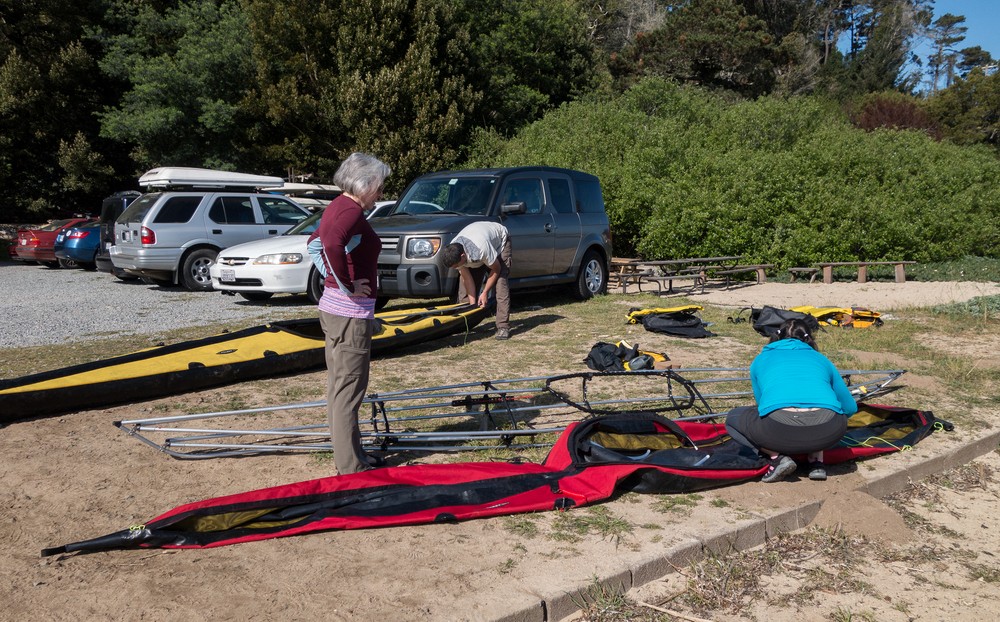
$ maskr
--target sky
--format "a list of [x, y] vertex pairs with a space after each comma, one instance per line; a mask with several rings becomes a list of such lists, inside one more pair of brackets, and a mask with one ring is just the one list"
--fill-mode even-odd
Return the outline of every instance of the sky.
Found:
[[[991, 54], [995, 60], [1000, 58], [1000, 0], [934, 0], [934, 20], [947, 13], [966, 17], [964, 25], [967, 29], [964, 40], [955, 47], [959, 49], [978, 45]], [[925, 41], [913, 51], [926, 63], [931, 51], [930, 42]], [[920, 87], [926, 88], [927, 84], [926, 80]]]
[[990, 53], [996, 59], [1000, 54], [1000, 4], [995, 0], [935, 0], [934, 7], [934, 19], [948, 13], [965, 16], [966, 20], [964, 25], [967, 27], [966, 38], [958, 47], [970, 47], [978, 45]]

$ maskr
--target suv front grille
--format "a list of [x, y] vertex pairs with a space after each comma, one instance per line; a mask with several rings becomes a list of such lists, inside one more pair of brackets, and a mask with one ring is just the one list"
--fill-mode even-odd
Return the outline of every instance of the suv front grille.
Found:
[[396, 266], [392, 266], [381, 264], [379, 264], [377, 270], [378, 277], [381, 279], [385, 279], [386, 278], [394, 280], [397, 278], [397, 273]]
[[398, 248], [399, 242], [399, 236], [380, 236], [380, 240], [383, 251], [396, 252]]

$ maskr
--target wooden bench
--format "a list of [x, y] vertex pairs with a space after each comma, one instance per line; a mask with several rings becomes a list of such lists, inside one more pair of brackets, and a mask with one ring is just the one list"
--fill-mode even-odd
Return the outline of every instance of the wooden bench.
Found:
[[730, 277], [737, 274], [754, 273], [758, 284], [766, 283], [767, 279], [766, 274], [766, 270], [775, 268], [773, 264], [758, 264], [754, 265], [740, 265], [709, 271], [710, 276], [715, 277], [724, 276], [727, 289], [730, 284]]
[[795, 267], [787, 269], [791, 275], [791, 281], [795, 282], [799, 276], [803, 277], [808, 276], [811, 283], [814, 282], [819, 272], [820, 268], [816, 267]]
[[825, 262], [814, 264], [823, 271], [823, 282], [828, 284], [833, 282], [833, 267], [856, 266], [858, 270], [857, 283], [867, 283], [868, 267], [878, 265], [890, 265], [894, 266], [894, 272], [895, 282], [900, 283], [905, 282], [905, 265], [910, 264], [915, 264], [915, 261], [859, 261], [855, 262]]

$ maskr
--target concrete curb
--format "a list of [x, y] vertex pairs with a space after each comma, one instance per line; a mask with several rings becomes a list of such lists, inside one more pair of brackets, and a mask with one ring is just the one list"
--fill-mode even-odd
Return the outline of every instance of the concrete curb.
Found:
[[[623, 591], [638, 587], [668, 575], [676, 569], [711, 555], [720, 555], [750, 549], [764, 544], [768, 538], [808, 527], [816, 517], [822, 505], [822, 501], [811, 501], [794, 508], [783, 508], [768, 516], [759, 516], [754, 520], [726, 529], [687, 540], [658, 555], [648, 557], [612, 573], [597, 577], [585, 587], [575, 591], [552, 594], [540, 594], [538, 603], [496, 619], [500, 622], [551, 622], [561, 620], [577, 613], [586, 599], [588, 591], [597, 584], [611, 591]], [[913, 463], [900, 465], [903, 469], [875, 475], [855, 490], [880, 499], [904, 489], [914, 481], [967, 463], [1000, 447], [1000, 430]]]

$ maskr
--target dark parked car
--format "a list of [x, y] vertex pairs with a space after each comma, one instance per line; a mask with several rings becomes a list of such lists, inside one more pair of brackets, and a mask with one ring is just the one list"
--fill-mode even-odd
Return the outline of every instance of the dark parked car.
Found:
[[114, 245], [114, 230], [115, 220], [123, 213], [130, 203], [141, 195], [136, 191], [123, 191], [115, 193], [103, 200], [100, 218], [101, 227], [99, 246], [95, 261], [97, 269], [103, 272], [108, 272], [122, 279], [137, 278], [127, 274], [112, 264], [109, 248]]
[[381, 301], [394, 297], [413, 298], [455, 297], [458, 285], [458, 272], [443, 265], [441, 249], [465, 226], [476, 221], [488, 220], [502, 223], [509, 230], [513, 254], [510, 283], [511, 289], [546, 288], [556, 285], [569, 285], [576, 297], [583, 299], [606, 292], [609, 263], [612, 253], [610, 229], [598, 177], [582, 172], [543, 166], [435, 172], [419, 177], [410, 184], [388, 214], [370, 221], [383, 245], [378, 261], [378, 295]]
[[54, 253], [58, 260], [61, 267], [66, 268], [80, 267], [86, 270], [96, 270], [95, 258], [100, 242], [100, 231], [101, 223], [95, 220], [85, 224], [65, 229], [57, 235]]
[[60, 264], [54, 252], [56, 238], [62, 230], [87, 222], [92, 219], [84, 217], [77, 217], [66, 219], [56, 220], [38, 228], [18, 230], [17, 256], [12, 258], [27, 262], [39, 262], [51, 268], [58, 268]]

